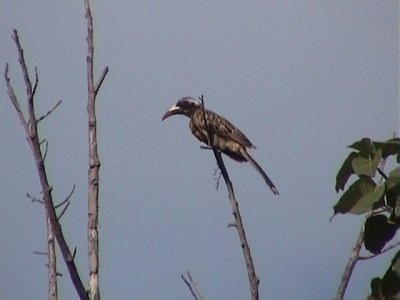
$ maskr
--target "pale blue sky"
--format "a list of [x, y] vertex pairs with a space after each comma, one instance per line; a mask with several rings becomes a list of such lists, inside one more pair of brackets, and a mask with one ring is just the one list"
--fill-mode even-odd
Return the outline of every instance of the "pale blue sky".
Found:
[[[226, 225], [233, 220], [224, 185], [216, 192], [213, 176], [215, 162], [212, 153], [199, 149], [199, 143], [189, 132], [187, 119], [176, 117], [161, 123], [162, 114], [182, 96], [205, 96], [206, 106], [227, 117], [244, 132], [257, 147], [252, 153], [277, 185], [281, 195], [275, 198], [251, 165], [225, 160], [236, 191], [259, 278], [262, 299], [333, 299], [363, 218], [339, 215], [329, 224], [337, 196], [334, 190], [336, 172], [349, 151], [344, 147], [365, 136], [384, 141], [399, 130], [399, 1], [174, 1], [95, 1], [92, 6], [95, 21], [96, 69], [97, 75], [106, 64], [111, 68], [98, 97], [99, 149], [102, 163], [100, 205], [101, 288], [103, 299], [192, 299], [179, 275], [189, 269], [208, 299], [249, 299], [248, 283], [237, 233]], [[14, 44], [10, 37], [13, 28], [18, 29], [31, 74], [36, 65], [39, 71], [39, 86], [36, 99], [38, 112], [45, 112], [61, 98], [64, 104], [41, 126], [41, 132], [50, 142], [47, 166], [56, 201], [62, 201], [75, 183], [76, 189], [70, 208], [62, 220], [64, 231], [71, 247], [77, 247], [77, 263], [83, 280], [87, 285], [88, 275], [86, 252], [87, 177], [86, 80], [86, 32], [83, 1], [19, 1], [3, 0], [0, 4], [0, 66], [10, 63], [12, 81], [21, 101], [25, 101], [21, 75]], [[5, 82], [0, 80], [0, 137], [3, 147], [0, 164], [2, 198], [0, 207], [0, 299], [44, 299], [47, 292], [45, 258], [33, 255], [32, 251], [46, 249], [46, 234], [43, 208], [25, 198], [26, 192], [39, 196], [40, 189], [29, 148], [16, 115], [5, 91]], [[368, 294], [370, 278], [384, 274], [394, 252], [357, 265], [345, 299], [361, 299]], [[60, 299], [75, 299], [76, 295], [60, 256]]]

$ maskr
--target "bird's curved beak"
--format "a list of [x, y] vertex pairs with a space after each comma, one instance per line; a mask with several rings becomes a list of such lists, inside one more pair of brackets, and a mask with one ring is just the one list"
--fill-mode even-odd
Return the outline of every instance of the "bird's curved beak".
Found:
[[178, 114], [181, 112], [181, 108], [175, 105], [173, 106], [163, 115], [162, 120], [163, 121], [167, 118], [173, 115]]

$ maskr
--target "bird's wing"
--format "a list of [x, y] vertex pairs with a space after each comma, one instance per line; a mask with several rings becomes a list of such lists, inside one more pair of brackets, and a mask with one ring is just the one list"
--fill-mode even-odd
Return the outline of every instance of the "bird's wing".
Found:
[[243, 132], [242, 132], [235, 126], [223, 117], [211, 111], [206, 110], [206, 117], [207, 123], [211, 132], [223, 137], [230, 139], [236, 142], [245, 147], [250, 148], [256, 148], [245, 135]]

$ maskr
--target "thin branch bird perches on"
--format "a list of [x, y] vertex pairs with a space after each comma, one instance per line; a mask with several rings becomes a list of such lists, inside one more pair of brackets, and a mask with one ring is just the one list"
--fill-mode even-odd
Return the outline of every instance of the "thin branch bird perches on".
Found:
[[229, 176], [224, 164], [221, 153], [214, 145], [213, 147], [212, 139], [210, 131], [205, 115], [204, 101], [203, 94], [200, 98], [202, 105], [204, 121], [206, 125], [209, 143], [212, 148], [215, 157], [219, 168], [226, 184], [228, 191], [228, 195], [231, 205], [233, 213], [235, 220], [235, 227], [238, 233], [241, 246], [246, 265], [247, 272], [248, 276], [252, 300], [259, 300], [259, 293], [258, 288], [259, 284], [259, 280], [256, 274], [255, 268], [251, 254], [250, 248], [246, 236], [244, 226], [241, 216], [238, 203], [236, 199], [232, 183], [230, 180]]

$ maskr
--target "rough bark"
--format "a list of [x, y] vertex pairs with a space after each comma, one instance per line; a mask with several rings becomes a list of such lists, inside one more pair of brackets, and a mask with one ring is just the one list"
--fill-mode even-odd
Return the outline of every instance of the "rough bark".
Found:
[[89, 290], [90, 299], [100, 300], [99, 267], [99, 233], [98, 228], [99, 202], [99, 183], [100, 161], [97, 148], [97, 131], [96, 108], [96, 97], [100, 87], [108, 71], [108, 67], [105, 68], [97, 83], [94, 85], [94, 73], [93, 69], [94, 53], [93, 30], [93, 22], [89, 0], [84, 0], [85, 8], [85, 15], [87, 22], [87, 76], [88, 96], [87, 105], [88, 127], [89, 160], [88, 179], [88, 248], [89, 270], [90, 279], [89, 280]]

